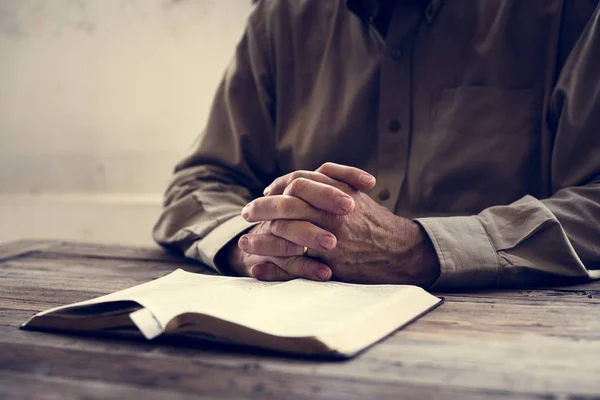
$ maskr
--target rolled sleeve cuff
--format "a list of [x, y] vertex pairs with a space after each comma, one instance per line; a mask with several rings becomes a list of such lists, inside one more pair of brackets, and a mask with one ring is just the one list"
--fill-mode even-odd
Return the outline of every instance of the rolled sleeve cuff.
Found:
[[430, 289], [465, 288], [483, 287], [493, 285], [496, 281], [499, 268], [498, 256], [483, 225], [476, 216], [466, 216], [462, 217], [451, 217], [419, 218], [414, 220], [425, 229], [434, 246], [440, 262], [440, 275], [438, 279]]
[[216, 260], [217, 255], [230, 241], [249, 229], [258, 223], [250, 223], [245, 220], [239, 215], [224, 222], [216, 227], [207, 235], [202, 239], [198, 241], [186, 252], [186, 256], [192, 258], [201, 260], [204, 263], [221, 273], [224, 274], [228, 271], [228, 267], [224, 265], [217, 265]]

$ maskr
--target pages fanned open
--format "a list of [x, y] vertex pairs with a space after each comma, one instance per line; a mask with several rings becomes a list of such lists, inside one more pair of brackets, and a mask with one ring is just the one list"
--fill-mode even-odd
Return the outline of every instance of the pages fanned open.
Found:
[[91, 300], [51, 309], [37, 314], [21, 327], [25, 329], [77, 331], [108, 333], [137, 332], [150, 339], [160, 336], [181, 335], [265, 348], [294, 353], [350, 357], [365, 348], [419, 317], [443, 301], [416, 286], [393, 285], [364, 285], [333, 282], [316, 282], [300, 279], [284, 282], [263, 282], [252, 279], [205, 275], [177, 270], [168, 275], [150, 282]]

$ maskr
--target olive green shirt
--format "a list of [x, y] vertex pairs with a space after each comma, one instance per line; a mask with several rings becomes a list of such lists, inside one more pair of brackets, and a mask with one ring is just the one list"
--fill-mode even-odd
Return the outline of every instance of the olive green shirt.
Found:
[[165, 207], [153, 233], [159, 243], [224, 272], [215, 257], [226, 244], [251, 226], [240, 217], [240, 210], [278, 176], [296, 170], [314, 170], [327, 160], [366, 169], [378, 179], [370, 197], [397, 215], [416, 220], [425, 228], [439, 257], [442, 272], [434, 288], [531, 285], [559, 278], [600, 278], [600, 254], [600, 7], [593, 0], [431, 0], [425, 8], [416, 2], [400, 2], [395, 8], [385, 37], [373, 26], [377, 2], [332, 0], [264, 0], [253, 9], [244, 34], [216, 94], [206, 129], [198, 138], [190, 154], [178, 166], [166, 194]]

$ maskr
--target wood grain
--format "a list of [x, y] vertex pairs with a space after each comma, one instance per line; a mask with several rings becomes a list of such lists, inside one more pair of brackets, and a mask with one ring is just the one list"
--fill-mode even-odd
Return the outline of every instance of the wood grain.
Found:
[[155, 279], [179, 268], [205, 273], [207, 268], [156, 249], [137, 249], [118, 246], [52, 242], [11, 243], [2, 254], [14, 254], [0, 261], [0, 398], [166, 398], [238, 398], [285, 399], [472, 398], [598, 398], [600, 389], [600, 287], [596, 284], [528, 290], [501, 291], [497, 290], [445, 294], [446, 304], [348, 362], [324, 362], [247, 349], [234, 348], [199, 342], [164, 340], [152, 341], [20, 331], [18, 326], [36, 312], [58, 305], [84, 300]]
[[174, 393], [170, 391], [157, 389], [149, 389], [136, 386], [121, 385], [113, 383], [107, 383], [96, 380], [75, 380], [52, 376], [44, 376], [0, 371], [0, 398], [7, 399], [17, 398], [21, 399], [42, 400], [94, 399], [125, 399], [142, 398], [146, 400], [178, 400], [199, 399], [198, 395], [192, 394], [186, 395], [180, 392]]
[[98, 244], [88, 243], [66, 242], [62, 242], [45, 252], [46, 257], [52, 254], [58, 254], [70, 256], [77, 256], [113, 259], [136, 260], [143, 261], [145, 260], [167, 262], [176, 262], [193, 264], [194, 262], [169, 253], [158, 246], [154, 247], [140, 247]]
[[14, 241], [10, 242], [0, 243], [0, 261], [3, 260], [15, 257], [35, 251], [45, 249], [54, 246], [58, 244], [58, 242], [41, 240], [22, 240], [20, 241]]

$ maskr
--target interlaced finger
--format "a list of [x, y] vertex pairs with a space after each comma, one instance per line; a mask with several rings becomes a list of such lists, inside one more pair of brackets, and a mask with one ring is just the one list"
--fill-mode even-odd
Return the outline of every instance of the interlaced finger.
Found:
[[319, 252], [331, 250], [337, 246], [337, 238], [331, 233], [307, 221], [289, 220], [276, 220], [271, 222], [270, 226], [270, 230], [272, 234], [289, 242], [295, 243], [301, 246], [305, 246]]
[[310, 180], [332, 186], [350, 195], [355, 190], [350, 186], [343, 182], [338, 181], [319, 172], [302, 170], [298, 170], [282, 176], [276, 179], [264, 190], [263, 194], [266, 196], [281, 195], [289, 184], [290, 185], [294, 180], [301, 178], [309, 179]]
[[296, 197], [284, 195], [257, 198], [244, 207], [242, 211], [242, 217], [250, 222], [269, 221], [280, 219], [303, 220], [315, 223], [321, 219], [323, 212], [312, 206], [303, 200]]
[[291, 182], [284, 191], [284, 195], [300, 198], [315, 208], [337, 215], [345, 215], [352, 211], [355, 205], [353, 198], [339, 189], [330, 185], [303, 178], [298, 178]]
[[244, 251], [249, 254], [268, 256], [287, 256], [302, 255], [305, 244], [298, 244], [270, 233], [264, 234], [247, 234], [242, 236], [238, 241], [238, 246]]
[[361, 169], [354, 167], [330, 162], [326, 162], [315, 171], [325, 175], [337, 181], [343, 182], [356, 189], [363, 191], [372, 189], [375, 186], [376, 180], [374, 176]]

